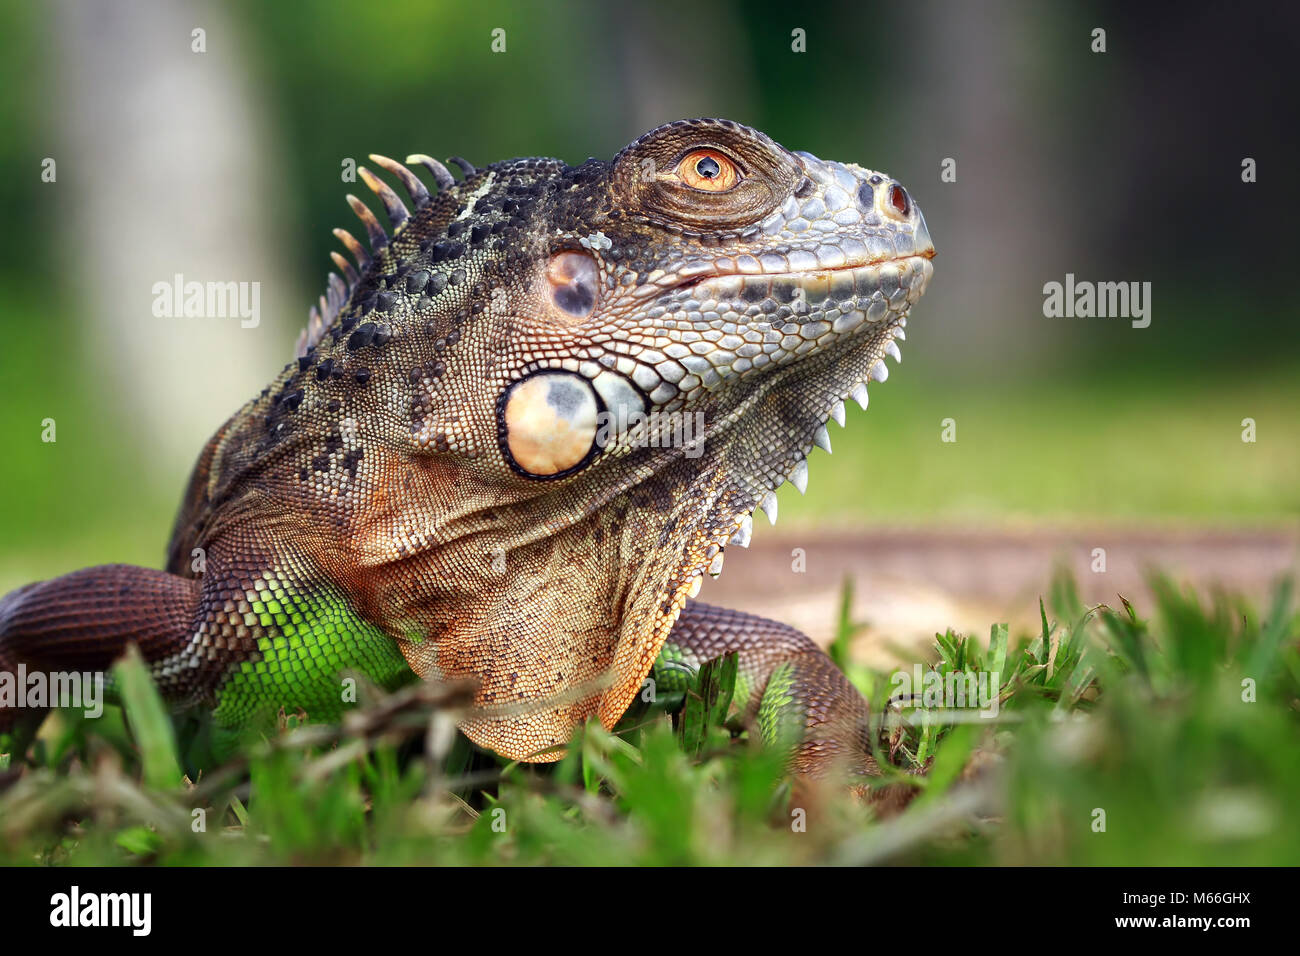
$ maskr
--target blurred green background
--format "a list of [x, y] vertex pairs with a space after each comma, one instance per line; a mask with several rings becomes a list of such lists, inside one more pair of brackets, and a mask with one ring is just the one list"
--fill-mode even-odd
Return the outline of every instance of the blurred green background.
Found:
[[[835, 456], [816, 452], [808, 498], [782, 497], [782, 521], [838, 526], [1081, 522], [1292, 526], [1300, 504], [1300, 361], [1294, 232], [1296, 87], [1278, 78], [1294, 58], [1295, 8], [1238, 10], [1227, 30], [1218, 6], [1184, 7], [1177, 22], [1137, 5], [666, 3], [119, 3], [0, 4], [0, 196], [6, 216], [0, 235], [0, 435], [0, 588], [109, 560], [159, 565], [188, 467], [212, 430], [281, 368], [325, 278], [334, 225], [350, 226], [340, 164], [368, 153], [462, 155], [479, 164], [519, 155], [608, 156], [646, 129], [681, 116], [722, 115], [761, 128], [786, 146], [883, 170], [901, 179], [924, 209], [938, 250], [936, 279], [910, 321], [903, 364], [833, 438]], [[1134, 330], [1126, 320], [1044, 318], [1042, 285], [1069, 272], [1084, 280], [1152, 282], [1152, 326]], [[179, 273], [188, 279], [261, 282], [261, 324], [153, 317], [151, 285]], [[1243, 157], [1258, 161], [1258, 183], [1241, 182]], [[1090, 51], [1095, 27], [1106, 29], [1107, 52]], [[956, 420], [957, 442], [940, 441], [945, 418]], [[956, 160], [956, 182], [940, 180], [943, 160]], [[1242, 442], [1244, 418], [1256, 421], [1257, 441]], [[42, 442], [43, 421], [53, 418], [58, 441]], [[805, 31], [807, 52], [792, 51], [793, 30]], [[504, 30], [505, 52], [492, 52], [493, 30]]]

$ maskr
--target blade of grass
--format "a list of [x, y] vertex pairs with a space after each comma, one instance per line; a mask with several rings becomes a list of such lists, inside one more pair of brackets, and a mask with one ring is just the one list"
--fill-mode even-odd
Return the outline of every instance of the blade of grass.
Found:
[[121, 697], [128, 724], [134, 734], [140, 755], [144, 779], [149, 786], [161, 789], [168, 789], [180, 786], [183, 776], [178, 757], [174, 728], [168, 712], [152, 680], [147, 667], [137, 648], [132, 644], [125, 657], [113, 667], [113, 676]]

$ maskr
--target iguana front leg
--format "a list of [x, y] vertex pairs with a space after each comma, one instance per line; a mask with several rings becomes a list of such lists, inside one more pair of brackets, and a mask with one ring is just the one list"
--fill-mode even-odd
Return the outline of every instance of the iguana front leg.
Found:
[[[337, 590], [319, 578], [309, 585], [285, 570], [209, 570], [202, 581], [147, 568], [106, 564], [28, 586], [0, 598], [0, 675], [107, 672], [132, 644], [137, 645], [163, 698], [177, 709], [205, 703], [213, 715], [207, 747], [218, 761], [232, 755], [244, 734], [272, 729], [278, 709], [302, 711], [315, 721], [335, 721], [349, 703], [341, 677], [357, 671], [387, 690], [414, 679], [394, 641], [361, 617]], [[49, 708], [10, 705], [0, 696], [0, 733], [15, 732], [19, 743], [35, 730]]]
[[855, 776], [878, 776], [880, 771], [869, 749], [869, 704], [823, 651], [804, 634], [791, 627], [761, 617], [692, 601], [686, 605], [652, 671], [659, 687], [680, 686], [683, 674], [695, 671], [706, 662], [737, 651], [739, 668], [734, 706], [744, 722], [758, 732], [766, 746], [793, 746], [792, 769], [801, 774], [819, 778], [837, 767]]
[[[200, 599], [200, 582], [157, 570], [120, 564], [90, 567], [57, 578], [29, 585], [0, 598], [0, 674], [18, 675], [21, 664], [26, 672], [106, 672], [131, 644], [137, 645], [146, 661], [155, 665], [180, 652], [189, 640]], [[0, 701], [0, 733], [18, 726], [33, 730], [47, 711], [47, 707], [21, 707]]]

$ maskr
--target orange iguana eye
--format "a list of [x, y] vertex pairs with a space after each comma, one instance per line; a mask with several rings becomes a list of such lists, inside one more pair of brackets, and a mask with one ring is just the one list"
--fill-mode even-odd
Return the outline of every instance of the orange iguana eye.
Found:
[[734, 162], [721, 152], [711, 149], [699, 149], [691, 152], [681, 160], [677, 168], [678, 175], [685, 184], [696, 189], [713, 192], [724, 192], [734, 187], [740, 179], [740, 174]]

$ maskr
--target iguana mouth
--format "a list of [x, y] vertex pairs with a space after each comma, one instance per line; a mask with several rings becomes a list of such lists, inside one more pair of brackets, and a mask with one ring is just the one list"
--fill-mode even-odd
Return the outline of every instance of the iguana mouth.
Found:
[[[691, 289], [708, 284], [719, 297], [751, 299], [766, 286], [768, 291], [779, 291], [779, 283], [792, 283], [809, 297], [807, 303], [850, 300], [855, 294], [871, 296], [878, 291], [884, 291], [884, 302], [897, 307], [903, 300], [913, 304], [923, 294], [934, 269], [928, 262], [934, 257], [934, 249], [925, 252], [815, 268], [754, 272], [730, 271], [695, 277], [673, 288]], [[871, 317], [873, 321], [883, 317], [883, 313]]]
[[654, 407], [671, 413], [707, 400], [708, 394], [728, 380], [756, 378], [793, 363], [803, 363], [838, 343], [876, 334], [921, 298], [933, 273], [930, 244], [908, 254], [866, 259], [865, 243], [850, 237], [819, 246], [815, 252], [797, 248], [778, 253], [694, 261], [649, 281], [656, 300], [643, 310], [657, 336], [644, 346], [636, 341], [627, 352], [628, 370]]
[[[635, 294], [641, 297], [693, 289], [701, 284], [734, 278], [757, 281], [814, 281], [819, 278], [839, 276], [850, 273], [870, 280], [877, 275], [876, 270], [891, 265], [912, 264], [912, 260], [932, 260], [937, 254], [932, 246], [915, 251], [898, 255], [883, 255], [824, 265], [814, 254], [797, 249], [786, 253], [766, 253], [759, 260], [752, 256], [741, 256], [734, 259], [722, 257], [712, 262], [695, 262], [686, 264], [677, 273], [664, 276]], [[795, 268], [765, 268], [761, 259], [785, 259], [787, 265], [802, 264]], [[746, 269], [736, 268], [736, 263], [747, 261], [759, 267]], [[804, 264], [809, 257], [814, 261]], [[914, 267], [921, 268], [918, 262]]]

